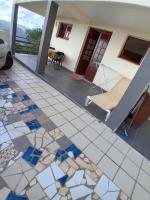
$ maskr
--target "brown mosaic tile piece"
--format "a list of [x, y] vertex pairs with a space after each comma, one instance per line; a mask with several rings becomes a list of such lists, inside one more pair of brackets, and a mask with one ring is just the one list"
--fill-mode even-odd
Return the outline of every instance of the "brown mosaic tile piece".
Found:
[[40, 123], [41, 124], [45, 123], [49, 118], [45, 115], [44, 114], [39, 116], [38, 115], [37, 119]]
[[57, 140], [64, 136], [64, 133], [59, 129], [57, 128], [53, 130], [48, 133], [54, 138], [52, 139]]
[[21, 110], [26, 108], [26, 107], [22, 102], [18, 102], [20, 103], [14, 104], [14, 106], [17, 111], [21, 111]]
[[65, 187], [61, 187], [63, 188], [60, 188], [58, 193], [62, 196], [66, 196], [69, 190], [69, 189]]
[[27, 106], [34, 104], [34, 103], [30, 98], [29, 100], [23, 101], [23, 103], [26, 107]]
[[31, 121], [31, 120], [35, 119], [34, 115], [31, 113], [27, 113], [22, 115], [21, 116], [22, 120], [25, 122]]
[[73, 162], [73, 159], [69, 158], [68, 158], [66, 161], [70, 167], [71, 167], [76, 170], [80, 168], [79, 167], [74, 160]]

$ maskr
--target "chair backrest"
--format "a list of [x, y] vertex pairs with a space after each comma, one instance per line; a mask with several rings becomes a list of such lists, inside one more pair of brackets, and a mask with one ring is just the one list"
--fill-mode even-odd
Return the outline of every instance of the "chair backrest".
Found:
[[110, 92], [112, 92], [115, 96], [120, 97], [122, 97], [125, 92], [130, 84], [131, 82], [131, 80], [127, 78], [123, 77], [124, 78], [121, 78], [118, 82], [112, 89]]
[[63, 52], [59, 52], [59, 51], [55, 53], [59, 56], [64, 56], [64, 53]]

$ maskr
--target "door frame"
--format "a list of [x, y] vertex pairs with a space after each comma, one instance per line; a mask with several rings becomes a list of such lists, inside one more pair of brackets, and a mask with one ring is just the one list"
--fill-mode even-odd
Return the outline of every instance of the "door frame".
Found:
[[[86, 49], [89, 43], [90, 38], [97, 41], [98, 37], [99, 38], [98, 34], [99, 34], [97, 30], [93, 27], [89, 27], [87, 34], [85, 38], [84, 43], [82, 46], [82, 48], [80, 52], [80, 54], [78, 58], [78, 61], [76, 67], [75, 72], [80, 74], [85, 75], [86, 71], [87, 68], [89, 63], [94, 50], [96, 45], [96, 42], [92, 51], [92, 53], [89, 59], [89, 62], [88, 60], [84, 60], [83, 58], [85, 53], [87, 49]], [[84, 63], [84, 66], [82, 70], [81, 65], [83, 65]], [[93, 32], [95, 31], [96, 33]]]
[[[91, 28], [97, 31], [102, 32], [106, 32], [111, 34], [111, 37], [113, 35], [113, 31], [108, 30], [104, 29], [102, 29], [98, 27], [89, 26], [85, 37], [84, 41], [82, 45], [82, 47], [79, 54], [77, 62], [75, 69], [75, 72], [76, 74], [80, 61], [81, 60], [84, 49], [85, 46], [89, 35], [90, 31]], [[93, 51], [94, 53], [94, 50]], [[88, 66], [87, 67], [88, 69]]]
[[[94, 59], [95, 55], [96, 54], [98, 49], [100, 49], [100, 52], [102, 48], [104, 51], [102, 55], [102, 57], [100, 61], [97, 62], [100, 64], [102, 61], [105, 54], [105, 52], [107, 48], [112, 35], [112, 33], [111, 32], [101, 31], [100, 32], [99, 37], [96, 44], [94, 49], [90, 60], [88, 66], [86, 70], [85, 76], [85, 80], [86, 79], [91, 82], [93, 82], [94, 79], [98, 69], [92, 61]], [[106, 47], [103, 47], [103, 44], [100, 48], [99, 46], [101, 40], [103, 43], [107, 41], [107, 43]], [[98, 56], [101, 54], [100, 53], [99, 51], [97, 58], [98, 61]], [[104, 36], [105, 34], [105, 38]]]

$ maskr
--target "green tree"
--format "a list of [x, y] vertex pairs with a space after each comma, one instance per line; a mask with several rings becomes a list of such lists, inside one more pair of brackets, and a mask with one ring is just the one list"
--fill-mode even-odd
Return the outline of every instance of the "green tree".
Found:
[[20, 41], [21, 42], [16, 42], [16, 52], [20, 53], [33, 54], [37, 54], [39, 47], [42, 31], [43, 30], [39, 28], [35, 28], [33, 29], [27, 29], [26, 32], [26, 36], [27, 42], [24, 43]]
[[39, 46], [41, 38], [42, 31], [43, 30], [39, 28], [36, 28], [32, 29], [28, 29], [26, 30], [26, 34], [28, 42], [32, 43], [31, 44], [31, 51], [38, 51]]
[[35, 28], [33, 29], [27, 29], [26, 32], [27, 40], [32, 43], [39, 45], [40, 43], [41, 36], [42, 32], [42, 29], [40, 28]]

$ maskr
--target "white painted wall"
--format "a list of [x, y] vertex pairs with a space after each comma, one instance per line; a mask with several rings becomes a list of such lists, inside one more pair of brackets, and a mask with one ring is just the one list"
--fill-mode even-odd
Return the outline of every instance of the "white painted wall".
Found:
[[0, 38], [6, 41], [6, 43], [7, 41], [9, 45], [10, 43], [10, 33], [2, 30], [0, 30]]
[[[101, 26], [100, 28], [107, 30], [109, 30], [113, 32], [111, 39], [107, 48], [104, 56], [101, 63], [107, 66], [113, 70], [117, 71], [117, 73], [119, 73], [123, 76], [128, 77], [126, 78], [132, 79], [136, 73], [139, 67], [140, 66], [118, 57], [127, 38], [130, 35], [150, 41], [150, 33], [139, 32], [127, 29], [125, 29], [117, 27], [111, 27]], [[101, 64], [96, 74], [95, 78], [93, 82], [97, 85], [101, 86], [101, 82], [100, 78], [102, 71], [102, 67]], [[109, 73], [109, 77], [107, 77], [107, 79], [111, 79], [112, 78], [111, 73]]]
[[[56, 20], [50, 45], [56, 49], [57, 51], [61, 51], [65, 53], [65, 60], [63, 64], [65, 67], [71, 71], [74, 71], [76, 66], [81, 49], [87, 32], [88, 26], [83, 24], [78, 24], [80, 23], [72, 19], [64, 19], [58, 20], [60, 19]], [[57, 32], [59, 24], [59, 22], [65, 22], [71, 24], [73, 24], [71, 33], [69, 37], [69, 40], [67, 40], [60, 38], [56, 37]]]

